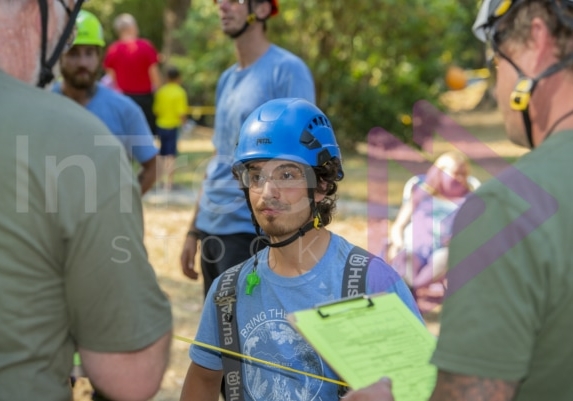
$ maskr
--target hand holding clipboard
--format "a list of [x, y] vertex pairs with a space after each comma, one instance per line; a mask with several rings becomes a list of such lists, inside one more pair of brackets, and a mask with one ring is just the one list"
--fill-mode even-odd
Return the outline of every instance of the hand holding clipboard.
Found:
[[396, 294], [381, 294], [377, 295], [343, 299], [331, 303], [319, 305], [315, 308], [296, 312], [288, 315], [288, 320], [308, 341], [351, 388], [356, 389], [365, 387], [377, 381], [383, 376], [391, 377], [393, 384], [393, 390], [396, 401], [426, 401], [430, 396], [435, 383], [436, 369], [429, 361], [436, 344], [436, 340], [420, 321], [410, 311]]

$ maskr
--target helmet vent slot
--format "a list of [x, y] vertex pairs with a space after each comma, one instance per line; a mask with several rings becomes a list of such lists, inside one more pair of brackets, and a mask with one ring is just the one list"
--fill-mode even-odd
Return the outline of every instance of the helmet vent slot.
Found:
[[300, 137], [300, 141], [303, 145], [309, 149], [317, 149], [322, 147], [322, 145], [318, 139], [307, 130], [303, 131], [303, 132]]

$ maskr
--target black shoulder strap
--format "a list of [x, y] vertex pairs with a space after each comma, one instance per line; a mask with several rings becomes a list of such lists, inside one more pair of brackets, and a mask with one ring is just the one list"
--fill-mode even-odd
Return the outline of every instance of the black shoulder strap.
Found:
[[[225, 271], [221, 276], [214, 297], [214, 302], [217, 308], [217, 319], [219, 328], [220, 347], [236, 353], [240, 353], [237, 321], [236, 317], [237, 287], [238, 278], [243, 264], [239, 264]], [[244, 397], [242, 381], [241, 360], [237, 357], [225, 354], [222, 355], [225, 389], [225, 397], [226, 401], [243, 401]]]
[[341, 294], [342, 298], [357, 296], [366, 293], [366, 272], [371, 259], [375, 257], [374, 255], [363, 249], [355, 245], [354, 247], [350, 252], [346, 261], [342, 284], [342, 292]]
[[[341, 296], [342, 298], [358, 296], [358, 295], [366, 293], [366, 275], [369, 263], [375, 256], [367, 251], [355, 245], [351, 250], [347, 258], [345, 265], [342, 283]], [[338, 393], [339, 398], [342, 399], [349, 389], [347, 387], [339, 386]]]

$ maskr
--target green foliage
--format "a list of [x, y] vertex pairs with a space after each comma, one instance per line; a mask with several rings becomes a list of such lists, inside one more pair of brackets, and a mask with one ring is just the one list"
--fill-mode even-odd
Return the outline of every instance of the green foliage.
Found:
[[106, 43], [108, 44], [115, 40], [116, 36], [113, 30], [113, 19], [118, 15], [122, 13], [129, 13], [133, 15], [138, 22], [139, 31], [141, 36], [151, 41], [157, 48], [161, 48], [163, 32], [163, 12], [165, 5], [165, 0], [91, 0], [85, 3], [85, 9], [94, 13], [100, 20], [104, 29]]
[[[307, 62], [315, 78], [318, 104], [332, 120], [341, 143], [348, 146], [364, 139], [371, 127], [380, 126], [409, 141], [411, 137], [410, 115], [415, 102], [424, 99], [436, 104], [438, 96], [444, 89], [443, 78], [447, 67], [452, 63], [468, 68], [481, 67], [483, 62], [483, 48], [471, 33], [471, 25], [478, 9], [475, 0], [372, 0], [368, 1], [328, 0], [280, 0], [280, 14], [268, 22], [269, 37], [274, 42], [300, 56]], [[192, 105], [214, 105], [216, 81], [223, 70], [235, 62], [233, 42], [220, 31], [217, 6], [210, 0], [193, 0], [186, 23], [175, 35], [186, 47], [187, 55], [170, 58], [169, 62], [182, 69], [184, 85], [188, 89]], [[159, 44], [162, 25], [160, 8], [165, 6], [165, 0], [91, 0], [86, 8], [96, 9], [109, 27], [112, 17], [123, 11], [133, 12], [140, 23], [142, 34]]]
[[[476, 53], [480, 53], [481, 49], [471, 36], [470, 28], [476, 5], [461, 7], [456, 0], [411, 0], [407, 2], [395, 0], [377, 0], [350, 3], [346, 0], [280, 0], [280, 16], [269, 21], [269, 36], [272, 41], [301, 56], [308, 64], [314, 75], [317, 91], [317, 103], [331, 118], [341, 142], [346, 145], [364, 140], [368, 131], [375, 126], [381, 126], [409, 141], [411, 135], [410, 115], [415, 102], [423, 98], [437, 104], [437, 97], [443, 89], [443, 76], [449, 63], [469, 64]], [[213, 101], [215, 81], [222, 70], [234, 62], [232, 41], [221, 34], [218, 26], [217, 9], [211, 0], [195, 0], [185, 28], [180, 34], [184, 35], [189, 51], [187, 60], [177, 60], [186, 72], [186, 78], [193, 98], [203, 102]], [[469, 43], [475, 43], [473, 52]]]
[[179, 40], [187, 45], [187, 57], [173, 56], [170, 62], [180, 68], [184, 84], [189, 93], [190, 104], [201, 105], [213, 105], [215, 100], [215, 92], [216, 84], [220, 74], [235, 61], [233, 43], [220, 31], [217, 9], [212, 0], [193, 0], [185, 26], [176, 33]]
[[317, 97], [319, 106], [327, 112], [337, 130], [338, 137], [348, 144], [364, 139], [368, 131], [375, 126], [380, 126], [407, 140], [412, 136], [408, 118], [416, 101], [423, 99], [436, 103], [441, 88], [440, 83], [446, 67], [453, 60], [443, 56], [458, 50], [455, 46], [461, 31], [467, 31], [466, 37], [470, 36], [469, 25], [463, 10], [458, 7], [456, 1], [414, 0], [404, 1], [375, 0], [349, 3], [343, 0], [332, 0], [327, 3], [319, 0], [282, 0], [282, 8], [291, 10], [272, 26], [273, 38], [300, 55], [309, 63], [317, 84]]

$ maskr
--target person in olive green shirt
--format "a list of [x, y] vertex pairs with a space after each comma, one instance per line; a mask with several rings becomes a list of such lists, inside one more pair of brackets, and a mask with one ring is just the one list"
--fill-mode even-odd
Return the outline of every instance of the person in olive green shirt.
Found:
[[[449, 252], [448, 290], [442, 313], [440, 334], [436, 350], [431, 360], [438, 368], [438, 376], [431, 400], [568, 401], [573, 400], [573, 342], [573, 254], [571, 246], [573, 235], [573, 183], [569, 173], [573, 168], [573, 1], [551, 0], [511, 1], [485, 0], [473, 28], [478, 38], [490, 43], [497, 70], [496, 93], [508, 136], [514, 143], [532, 149], [513, 165], [480, 187], [461, 207], [454, 222], [454, 231]], [[380, 396], [381, 392], [389, 390], [388, 381], [349, 394], [345, 401], [391, 401], [391, 395]]]
[[[57, 94], [36, 88], [29, 84], [47, 84], [51, 79], [50, 69], [67, 39], [61, 33], [72, 26], [83, 0], [0, 0], [0, 110], [0, 165], [2, 181], [0, 222], [0, 400], [68, 400], [72, 397], [69, 377], [75, 351], [79, 351], [84, 369], [95, 389], [109, 399], [147, 400], [157, 392], [167, 365], [172, 333], [172, 317], [169, 303], [158, 284], [143, 243], [143, 224], [140, 194], [122, 145], [95, 116], [73, 101]], [[41, 55], [42, 46], [49, 51]], [[46, 28], [42, 33], [42, 20]]]

